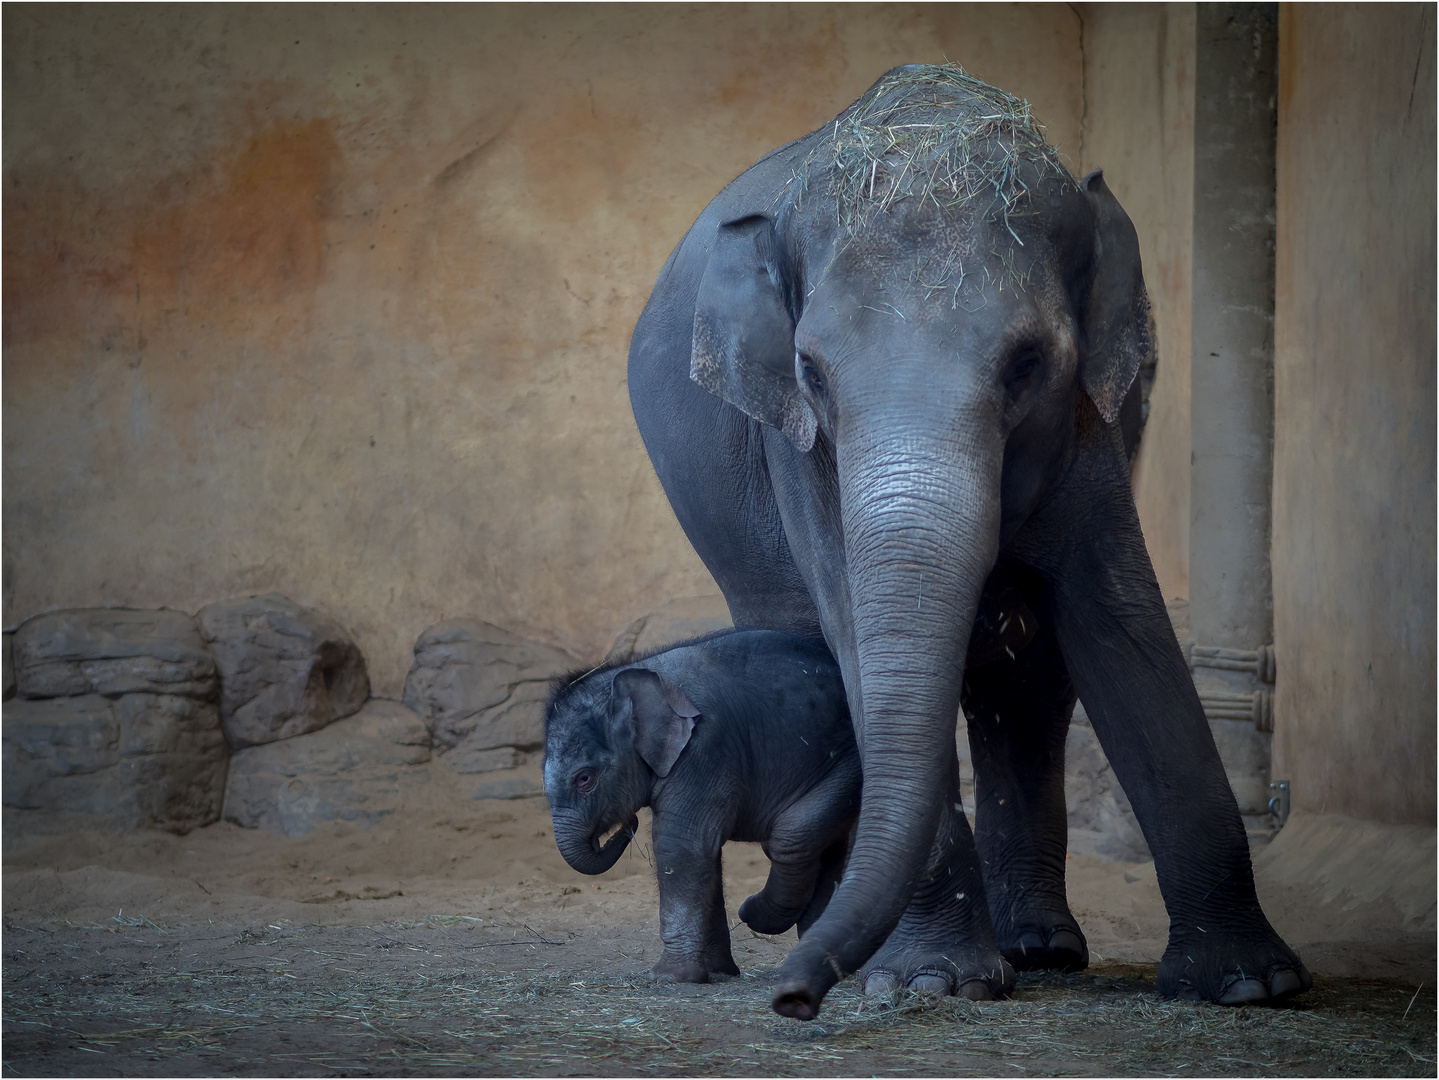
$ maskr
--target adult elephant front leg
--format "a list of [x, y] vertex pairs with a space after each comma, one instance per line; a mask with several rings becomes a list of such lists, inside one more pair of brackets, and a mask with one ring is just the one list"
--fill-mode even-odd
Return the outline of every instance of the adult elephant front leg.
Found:
[[1102, 745], [1132, 805], [1155, 860], [1160, 887], [1170, 919], [1170, 938], [1158, 972], [1161, 994], [1230, 1004], [1287, 997], [1311, 986], [1309, 972], [1268, 923], [1257, 900], [1246, 838], [1236, 803], [1153, 575], [1129, 488], [1128, 471], [1117, 432], [1102, 425], [1092, 408], [1081, 410], [1076, 458], [1057, 495], [1026, 526], [1010, 549], [1048, 578], [1050, 609], [1064, 659]]

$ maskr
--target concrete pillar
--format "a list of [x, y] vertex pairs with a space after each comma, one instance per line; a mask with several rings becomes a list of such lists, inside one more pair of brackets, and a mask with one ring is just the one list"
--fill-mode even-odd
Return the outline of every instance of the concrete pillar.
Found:
[[1199, 3], [1196, 21], [1191, 398], [1190, 665], [1242, 813], [1263, 814], [1267, 803], [1273, 708], [1273, 625], [1270, 544], [1273, 425], [1273, 346], [1278, 13], [1276, 4]]

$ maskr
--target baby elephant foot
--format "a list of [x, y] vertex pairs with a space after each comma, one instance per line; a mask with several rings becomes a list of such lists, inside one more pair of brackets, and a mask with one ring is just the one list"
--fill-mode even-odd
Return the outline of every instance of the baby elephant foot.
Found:
[[750, 896], [740, 906], [738, 912], [739, 917], [750, 929], [759, 934], [774, 935], [783, 933], [795, 924], [801, 912], [788, 913], [777, 908], [770, 903], [763, 891]]
[[878, 997], [891, 995], [903, 989], [980, 1001], [1007, 998], [1015, 985], [1014, 970], [997, 950], [968, 946], [939, 950], [891, 948], [888, 943], [859, 973], [865, 996]]
[[1158, 989], [1163, 996], [1233, 1005], [1256, 1003], [1276, 1003], [1312, 988], [1312, 977], [1296, 954], [1272, 933], [1259, 940], [1246, 942], [1213, 934], [1215, 941], [1171, 943], [1161, 962], [1158, 975]]
[[1045, 928], [1027, 928], [1013, 933], [1008, 940], [1001, 943], [1001, 953], [1016, 971], [1053, 970], [1072, 972], [1085, 969], [1089, 962], [1089, 954], [1086, 941], [1078, 926], [1072, 922], [1067, 925], [1057, 925]]

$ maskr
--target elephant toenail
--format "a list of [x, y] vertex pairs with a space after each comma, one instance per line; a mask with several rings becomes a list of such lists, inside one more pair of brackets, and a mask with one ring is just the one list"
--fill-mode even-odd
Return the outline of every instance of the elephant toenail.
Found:
[[1088, 953], [1086, 944], [1078, 934], [1064, 929], [1053, 931], [1049, 944], [1052, 965], [1063, 970], [1073, 971], [1082, 969], [1088, 965]]
[[1260, 980], [1246, 977], [1238, 979], [1227, 987], [1219, 999], [1219, 1004], [1234, 1005], [1266, 1000], [1271, 996], [1268, 987]]
[[942, 995], [948, 995], [951, 991], [951, 984], [949, 979], [943, 976], [931, 973], [923, 973], [915, 976], [909, 981], [909, 988], [916, 991]]
[[1018, 970], [1031, 970], [1048, 966], [1050, 954], [1043, 937], [1035, 931], [1026, 931], [1019, 934], [1014, 945], [1003, 950], [1004, 957]]
[[1306, 989], [1304, 982], [1299, 973], [1291, 969], [1282, 969], [1272, 974], [1269, 980], [1269, 991], [1272, 997], [1276, 999], [1298, 993]]
[[866, 977], [864, 983], [864, 995], [872, 997], [879, 997], [891, 995], [896, 992], [899, 986], [898, 980], [893, 973], [885, 970], [873, 971]]
[[959, 987], [956, 996], [975, 1001], [986, 1001], [995, 1000], [996, 996], [988, 983], [982, 980], [972, 980], [964, 983]]

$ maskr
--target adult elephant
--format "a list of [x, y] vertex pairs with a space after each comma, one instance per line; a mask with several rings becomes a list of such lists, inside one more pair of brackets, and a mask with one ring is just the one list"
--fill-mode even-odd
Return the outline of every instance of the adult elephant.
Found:
[[[764, 157], [713, 200], [667, 262], [633, 336], [628, 381], [639, 430], [679, 522], [723, 591], [736, 625], [823, 635], [840, 664], [864, 763], [863, 804], [849, 864], [828, 908], [785, 961], [773, 1005], [781, 1014], [812, 1019], [833, 983], [863, 966], [867, 994], [908, 986], [985, 998], [1007, 993], [1015, 966], [1077, 968], [1087, 963], [1087, 946], [1065, 900], [1063, 746], [1076, 691], [1132, 804], [1154, 857], [1172, 928], [1158, 976], [1161, 993], [1231, 1003], [1287, 996], [1310, 986], [1309, 974], [1260, 911], [1241, 819], [1158, 589], [1132, 501], [1119, 413], [1148, 345], [1148, 309], [1135, 230], [1097, 172], [1076, 182], [1038, 132], [1025, 103], [949, 67], [911, 66], [892, 70], [831, 124]], [[961, 704], [968, 719], [979, 792], [974, 835], [961, 811], [954, 737]]]

